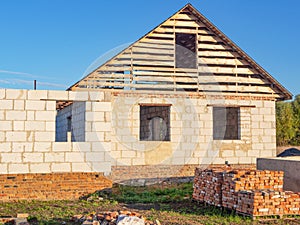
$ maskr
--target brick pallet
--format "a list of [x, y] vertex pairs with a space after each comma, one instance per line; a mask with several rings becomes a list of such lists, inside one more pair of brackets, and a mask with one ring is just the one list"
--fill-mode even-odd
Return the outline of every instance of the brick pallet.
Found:
[[300, 195], [296, 193], [285, 191], [282, 192], [269, 190], [258, 190], [254, 191], [240, 191], [238, 195], [238, 203], [237, 212], [240, 213], [256, 216], [264, 216], [277, 215], [281, 216], [288, 215], [299, 215], [300, 213], [299, 209], [300, 199]]
[[235, 210], [238, 205], [238, 195], [240, 191], [261, 190], [268, 189], [276, 191], [283, 191], [283, 172], [279, 171], [270, 171], [248, 170], [235, 170], [224, 173], [224, 181], [222, 187], [222, 206], [231, 209]]
[[196, 169], [195, 173], [193, 197], [195, 200], [217, 206], [222, 206], [227, 209], [234, 210], [240, 214], [252, 216], [253, 218], [263, 216], [279, 216], [281, 217], [285, 215], [300, 215], [300, 193], [295, 193], [288, 191], [283, 191], [283, 172], [279, 171], [238, 170], [231, 171], [229, 170], [206, 170]]
[[208, 203], [209, 204], [216, 206], [222, 206], [222, 195], [221, 191], [223, 180], [223, 172], [221, 171], [213, 170], [209, 170], [201, 171], [197, 169], [196, 168], [196, 173], [194, 183], [194, 189], [193, 198], [199, 201]]

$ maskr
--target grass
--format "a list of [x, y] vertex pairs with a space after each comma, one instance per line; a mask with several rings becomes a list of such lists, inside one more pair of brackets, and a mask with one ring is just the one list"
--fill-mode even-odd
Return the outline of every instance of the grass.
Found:
[[112, 206], [111, 202], [106, 201], [95, 203], [97, 202], [82, 200], [78, 200], [74, 201], [23, 201], [4, 203], [0, 203], [0, 215], [3, 217], [8, 216], [15, 217], [17, 213], [29, 213], [31, 221], [35, 221], [39, 224], [60, 224], [64, 221], [65, 222], [70, 222], [71, 217], [77, 214], [88, 214], [92, 212], [96, 212], [100, 207], [106, 208]]
[[142, 213], [144, 216], [151, 220], [158, 219], [164, 225], [196, 225], [205, 224], [209, 225], [220, 224], [227, 225], [274, 224], [278, 225], [283, 224], [299, 224], [300, 220], [295, 219], [287, 221], [280, 220], [268, 222], [253, 222], [251, 219], [239, 216], [231, 212], [222, 210], [222, 209], [193, 202], [191, 198], [192, 190], [192, 183], [169, 185], [157, 185], [145, 187], [132, 187], [117, 185], [113, 186], [112, 193], [104, 192], [97, 192], [81, 200], [67, 201], [22, 201], [6, 203], [0, 203], [0, 216], [10, 216], [14, 217], [18, 213], [30, 213], [30, 223], [35, 224], [48, 225], [75, 224], [69, 219], [74, 215], [81, 214], [88, 215], [109, 210], [123, 210], [125, 209]]
[[166, 188], [162, 186], [142, 187], [134, 187], [118, 185], [114, 187], [113, 198], [120, 202], [129, 203], [161, 203], [178, 202], [182, 201], [191, 197], [193, 191], [192, 187], [192, 183], [186, 183]]

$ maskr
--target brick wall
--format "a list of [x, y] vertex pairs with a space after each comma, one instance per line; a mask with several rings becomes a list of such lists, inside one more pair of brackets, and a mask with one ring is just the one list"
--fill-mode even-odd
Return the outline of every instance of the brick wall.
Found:
[[106, 188], [111, 188], [112, 182], [105, 177], [104, 177], [102, 173], [51, 173], [39, 174], [34, 173], [30, 174], [20, 174], [0, 175], [0, 201], [29, 200], [39, 199], [40, 200], [44, 200], [77, 199], [81, 197]]
[[[177, 180], [181, 178], [185, 179], [189, 177], [194, 177], [196, 168], [200, 168], [198, 164], [191, 164], [187, 165], [147, 165], [129, 166], [112, 166], [112, 172], [109, 178], [118, 183], [145, 185], [153, 182], [169, 180]], [[232, 169], [256, 169], [256, 164], [245, 164], [239, 165], [237, 164], [230, 167]], [[225, 168], [225, 164], [219, 165], [201, 165], [202, 170], [207, 168], [214, 169]]]

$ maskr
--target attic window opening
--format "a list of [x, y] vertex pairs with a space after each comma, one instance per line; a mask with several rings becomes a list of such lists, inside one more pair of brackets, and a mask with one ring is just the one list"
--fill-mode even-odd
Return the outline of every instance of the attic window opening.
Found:
[[175, 45], [176, 43], [175, 49], [176, 53], [175, 58], [176, 64], [176, 68], [197, 68], [197, 51], [196, 34], [182, 33], [176, 33], [175, 36]]

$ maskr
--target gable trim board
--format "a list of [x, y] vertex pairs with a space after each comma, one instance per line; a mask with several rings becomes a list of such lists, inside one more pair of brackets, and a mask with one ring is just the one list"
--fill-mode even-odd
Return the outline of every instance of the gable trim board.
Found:
[[[279, 100], [287, 100], [292, 98], [292, 94], [265, 70], [232, 41], [189, 3], [181, 9], [159, 25], [125, 49], [107, 61], [68, 89], [69, 90], [99, 89], [106, 90], [110, 89], [126, 91], [126, 90], [138, 92], [142, 90], [151, 91], [178, 92], [182, 91], [187, 92], [196, 92], [200, 95], [209, 95], [219, 93], [223, 95], [269, 95]], [[181, 33], [194, 33], [198, 35], [197, 46], [197, 60], [198, 65], [197, 69], [176, 68], [175, 63], [175, 36], [178, 30]], [[205, 50], [201, 50], [201, 45], [209, 47]], [[191, 23], [197, 24], [194, 27], [190, 26]], [[186, 24], [191, 27], [185, 27], [181, 25]], [[181, 23], [179, 27], [175, 25]], [[207, 56], [201, 56], [202, 53]], [[161, 47], [165, 45], [165, 49]]]

